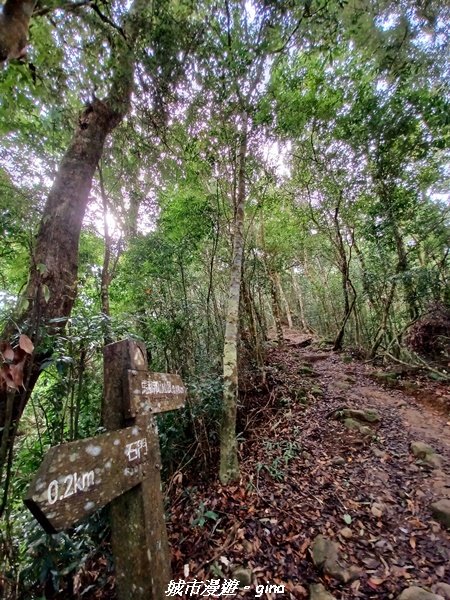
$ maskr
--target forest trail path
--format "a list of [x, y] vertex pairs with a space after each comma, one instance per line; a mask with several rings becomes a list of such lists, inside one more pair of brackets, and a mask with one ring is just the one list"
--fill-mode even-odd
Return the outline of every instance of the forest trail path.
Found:
[[[325, 391], [325, 397], [331, 400], [339, 400], [343, 405], [358, 408], [375, 408], [390, 421], [393, 414], [396, 420], [400, 419], [400, 427], [405, 429], [412, 441], [420, 441], [428, 444], [444, 457], [444, 462], [450, 468], [450, 389], [438, 384], [433, 385], [422, 393], [419, 386], [414, 391], [414, 395], [399, 389], [387, 389], [372, 379], [379, 373], [374, 367], [367, 363], [355, 361], [344, 363], [341, 355], [333, 352], [310, 352], [306, 348], [300, 352], [299, 357], [314, 368]], [[431, 484], [436, 494], [450, 499], [450, 477], [439, 469], [433, 473]], [[285, 330], [286, 346], [295, 347], [311, 337], [296, 331]]]
[[[169, 530], [175, 578], [205, 580], [221, 577], [231, 579], [237, 566], [249, 569], [252, 584], [278, 583], [286, 586], [284, 596], [263, 593], [262, 598], [309, 598], [309, 585], [321, 582], [337, 600], [360, 598], [395, 599], [402, 590], [411, 585], [430, 588], [441, 581], [450, 584], [450, 541], [447, 530], [433, 519], [430, 506], [436, 500], [450, 497], [450, 414], [443, 408], [450, 405], [448, 391], [441, 383], [414, 386], [414, 395], [426, 394], [426, 404], [404, 391], [387, 388], [373, 379], [379, 373], [370, 365], [321, 348], [307, 335], [287, 330], [283, 347], [273, 345], [268, 352], [266, 386], [243, 392], [240, 425], [245, 441], [241, 447], [241, 483], [225, 488], [210, 480], [190, 488], [188, 494], [181, 482], [172, 488], [170, 501], [172, 508]], [[339, 563], [350, 578], [325, 573], [314, 563], [312, 549], [319, 533], [336, 544], [339, 550]], [[365, 433], [348, 429], [334, 412], [345, 407], [364, 410], [374, 408], [380, 415], [380, 423], [365, 423]], [[412, 441], [428, 442], [442, 457], [442, 464], [435, 468], [414, 457], [409, 449]], [[254, 588], [249, 592], [240, 592], [238, 597], [255, 598]]]

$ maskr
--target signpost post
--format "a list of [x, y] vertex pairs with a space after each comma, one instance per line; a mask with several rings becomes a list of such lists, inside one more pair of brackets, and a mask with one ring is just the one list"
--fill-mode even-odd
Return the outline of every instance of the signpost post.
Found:
[[161, 460], [155, 414], [184, 407], [186, 392], [179, 375], [148, 373], [145, 346], [131, 339], [107, 345], [104, 349], [104, 382], [103, 425], [110, 431], [91, 438], [72, 442], [51, 448], [44, 459], [27, 492], [25, 503], [47, 532], [53, 533], [69, 527], [109, 503], [112, 537], [112, 546], [115, 562], [118, 599], [123, 600], [163, 600], [170, 577], [170, 562], [160, 477]]

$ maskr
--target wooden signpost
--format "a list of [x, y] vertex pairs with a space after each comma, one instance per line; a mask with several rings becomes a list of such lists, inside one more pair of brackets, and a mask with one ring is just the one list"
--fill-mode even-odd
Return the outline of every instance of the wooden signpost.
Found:
[[119, 599], [163, 600], [170, 577], [170, 563], [161, 486], [160, 470], [161, 462], [157, 426], [154, 414], [184, 407], [186, 392], [180, 377], [172, 374], [148, 373], [145, 345], [130, 339], [105, 346], [104, 352], [104, 380], [103, 425], [110, 431], [91, 438], [67, 443], [50, 449], [31, 483], [24, 502], [47, 532], [53, 533], [67, 528], [109, 503], [113, 552], [115, 560], [117, 589]]
[[148, 445], [144, 430], [137, 426], [133, 426], [114, 432], [107, 433], [91, 438], [60, 445], [50, 449], [35, 476], [24, 501], [27, 506], [48, 533], [53, 533], [69, 527], [109, 503], [116, 497], [140, 483], [148, 466]]

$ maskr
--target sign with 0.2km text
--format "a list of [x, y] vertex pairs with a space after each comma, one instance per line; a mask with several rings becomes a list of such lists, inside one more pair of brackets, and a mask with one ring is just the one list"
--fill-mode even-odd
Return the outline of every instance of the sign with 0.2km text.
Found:
[[69, 527], [107, 504], [113, 499], [138, 484], [146, 475], [148, 468], [148, 443], [145, 429], [135, 425], [124, 429], [106, 433], [90, 438], [64, 444], [51, 448], [46, 455], [29, 488], [24, 501], [26, 505], [48, 533], [53, 533]]

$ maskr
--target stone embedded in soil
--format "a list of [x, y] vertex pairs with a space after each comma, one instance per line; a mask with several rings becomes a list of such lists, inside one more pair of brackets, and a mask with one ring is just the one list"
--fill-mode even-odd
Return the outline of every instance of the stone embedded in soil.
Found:
[[359, 569], [355, 569], [348, 570], [347, 566], [344, 562], [339, 560], [338, 544], [320, 534], [315, 539], [312, 545], [312, 556], [314, 564], [318, 569], [322, 569], [325, 574], [334, 578], [341, 582], [346, 583], [359, 576]]
[[359, 422], [352, 418], [347, 418], [344, 420], [344, 424], [348, 429], [357, 431], [363, 435], [372, 435], [372, 430], [367, 426], [363, 425]]
[[335, 596], [331, 595], [322, 584], [310, 584], [310, 600], [336, 600]]
[[353, 418], [360, 421], [364, 421], [370, 423], [377, 423], [381, 421], [380, 416], [377, 410], [368, 408], [363, 410], [355, 409], [345, 409], [344, 412], [347, 411], [349, 417]]
[[398, 374], [394, 372], [385, 372], [380, 371], [372, 373], [371, 378], [376, 381], [383, 384], [387, 385], [391, 387], [396, 387], [398, 383], [397, 376]]
[[435, 450], [429, 445], [425, 443], [418, 441], [413, 441], [410, 445], [411, 453], [417, 458], [423, 459], [430, 455], [434, 454]]
[[341, 466], [346, 464], [346, 460], [342, 457], [341, 456], [337, 456], [332, 459], [332, 464], [337, 466]]
[[434, 519], [439, 522], [443, 525], [448, 529], [450, 529], [450, 499], [443, 499], [435, 502], [431, 505], [431, 509]]
[[412, 586], [402, 591], [403, 592], [398, 596], [397, 600], [442, 600], [442, 597], [431, 592], [427, 591], [422, 588], [416, 586]]
[[373, 431], [368, 426], [360, 425], [359, 430], [360, 433], [365, 436], [369, 436], [373, 435]]
[[378, 411], [372, 408], [363, 409], [345, 408], [341, 408], [336, 411], [334, 416], [339, 419], [350, 419], [361, 422], [372, 423], [378, 423], [381, 419]]
[[450, 585], [446, 583], [442, 582], [441, 582], [432, 586], [432, 592], [440, 596], [445, 600], [450, 600]]
[[314, 539], [312, 546], [312, 556], [314, 564], [318, 569], [322, 568], [327, 560], [337, 561], [338, 557], [338, 546], [336, 543], [320, 534]]
[[355, 430], [359, 430], [360, 425], [357, 421], [352, 418], [347, 418], [344, 420], [344, 424], [348, 429]]
[[385, 458], [387, 455], [385, 451], [378, 448], [373, 448], [372, 453], [378, 458]]
[[440, 469], [442, 467], [443, 461], [444, 460], [442, 456], [438, 454], [428, 454], [423, 460], [424, 464], [431, 467], [436, 469]]
[[238, 580], [240, 587], [250, 586], [252, 582], [252, 570], [247, 568], [242, 567], [238, 567], [232, 571], [232, 575], [233, 579]]

